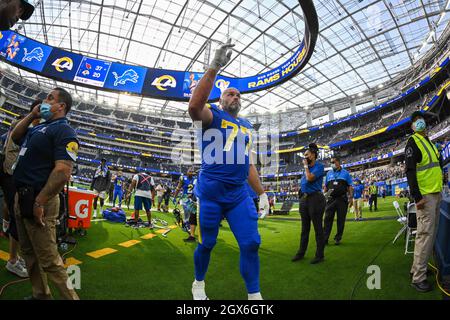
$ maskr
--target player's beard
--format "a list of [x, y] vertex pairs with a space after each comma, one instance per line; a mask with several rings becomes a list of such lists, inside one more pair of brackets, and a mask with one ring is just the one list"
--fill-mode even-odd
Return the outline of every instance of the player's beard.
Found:
[[241, 106], [240, 102], [231, 102], [233, 103], [223, 105], [223, 109], [229, 113], [234, 116], [237, 116], [241, 108]]

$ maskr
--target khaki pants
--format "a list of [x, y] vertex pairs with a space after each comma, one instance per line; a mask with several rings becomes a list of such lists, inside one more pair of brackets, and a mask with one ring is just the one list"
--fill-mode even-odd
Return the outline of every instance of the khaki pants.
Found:
[[15, 208], [20, 245], [23, 257], [26, 263], [27, 268], [32, 286], [32, 293], [34, 298], [41, 299], [51, 299], [52, 297], [47, 280], [48, 279], [54, 284], [63, 299], [74, 300], [79, 299], [75, 291], [67, 287], [68, 276], [64, 267], [63, 261], [57, 249], [56, 236], [56, 220], [58, 216], [60, 203], [58, 195], [50, 199], [44, 209], [44, 219], [45, 227], [40, 227], [31, 219], [26, 219], [21, 217], [17, 194], [16, 193], [15, 204]]
[[355, 219], [362, 218], [362, 214], [363, 200], [362, 198], [358, 199], [353, 199], [353, 206], [355, 217]]
[[439, 219], [440, 209], [441, 195], [440, 193], [426, 194], [423, 197], [426, 201], [424, 209], [420, 210], [417, 210], [417, 229], [414, 252], [414, 259], [411, 271], [413, 275], [412, 282], [417, 283], [426, 280], [427, 265], [432, 253], [436, 237]]

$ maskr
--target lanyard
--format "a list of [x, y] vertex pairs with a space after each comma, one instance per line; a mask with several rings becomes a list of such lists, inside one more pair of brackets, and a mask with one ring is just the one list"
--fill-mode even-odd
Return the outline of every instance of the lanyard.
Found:
[[50, 127], [59, 124], [68, 123], [68, 121], [66, 118], [62, 118], [51, 122], [45, 122], [34, 127], [29, 130], [22, 145], [22, 148], [26, 148], [27, 144], [34, 134], [39, 131], [40, 132], [45, 132]]
[[[342, 169], [337, 171], [332, 170], [333, 179], [331, 180], [337, 181], [340, 175]], [[337, 172], [337, 176], [336, 174]]]

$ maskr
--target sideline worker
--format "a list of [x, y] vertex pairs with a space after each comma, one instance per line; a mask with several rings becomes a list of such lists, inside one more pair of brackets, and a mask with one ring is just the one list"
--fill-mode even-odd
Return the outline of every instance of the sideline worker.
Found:
[[429, 139], [426, 132], [426, 124], [423, 115], [420, 111], [416, 111], [411, 116], [413, 135], [409, 138], [405, 148], [406, 174], [411, 195], [416, 204], [417, 210], [417, 229], [414, 252], [414, 258], [410, 273], [412, 274], [412, 285], [418, 292], [427, 292], [433, 289], [427, 279], [427, 265], [432, 253], [437, 232], [440, 211], [441, 193], [443, 186], [442, 160], [436, 147]]
[[331, 165], [332, 169], [326, 175], [324, 191], [328, 195], [324, 221], [324, 232], [325, 244], [328, 244], [328, 241], [333, 225], [335, 213], [337, 214], [337, 232], [334, 238], [336, 246], [340, 244], [343, 234], [348, 207], [353, 205], [353, 196], [352, 179], [348, 171], [342, 168], [340, 159], [336, 156], [331, 157]]
[[[61, 257], [57, 249], [56, 236], [56, 221], [59, 214], [60, 206], [59, 193], [70, 179], [73, 163], [77, 160], [78, 143], [75, 131], [70, 126], [66, 117], [72, 106], [72, 97], [67, 91], [61, 88], [55, 88], [48, 95], [41, 104], [33, 108], [32, 112], [17, 124], [11, 134], [13, 141], [21, 147], [13, 175], [17, 191], [15, 202], [15, 212], [20, 245], [26, 264], [32, 286], [32, 299], [52, 299], [47, 279], [51, 281], [58, 290], [62, 299], [78, 299], [76, 292], [67, 284], [68, 277]], [[44, 122], [32, 128], [28, 128], [36, 118], [43, 118]]]
[[318, 156], [318, 146], [312, 142], [305, 153], [303, 162], [305, 173], [301, 180], [301, 189], [299, 193], [300, 199], [299, 207], [302, 224], [300, 244], [298, 251], [291, 261], [294, 262], [303, 259], [308, 246], [310, 229], [312, 221], [315, 230], [316, 248], [315, 258], [311, 262], [311, 264], [316, 264], [324, 261], [324, 235], [322, 223], [326, 202], [325, 198], [322, 192], [322, 185], [324, 173], [324, 165], [317, 160]]

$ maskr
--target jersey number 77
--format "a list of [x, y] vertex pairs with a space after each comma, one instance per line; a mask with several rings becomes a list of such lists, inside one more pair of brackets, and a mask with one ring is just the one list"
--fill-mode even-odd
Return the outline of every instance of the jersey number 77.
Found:
[[239, 130], [240, 129], [243, 134], [248, 134], [249, 136], [248, 142], [247, 142], [245, 151], [245, 155], [248, 155], [249, 150], [251, 142], [252, 133], [251, 132], [248, 128], [242, 126], [238, 126], [238, 125], [232, 122], [222, 119], [221, 128], [226, 129], [231, 127], [232, 131], [227, 140], [224, 147], [224, 151], [230, 151], [235, 139], [238, 134]]

